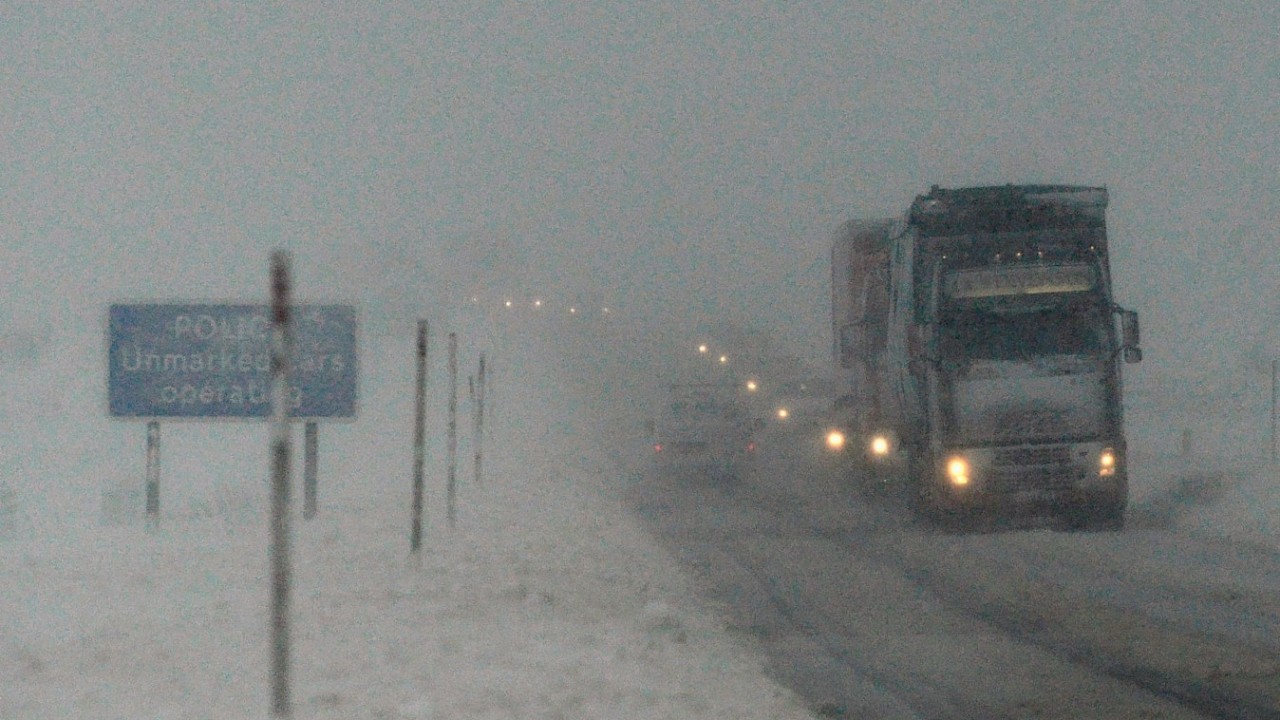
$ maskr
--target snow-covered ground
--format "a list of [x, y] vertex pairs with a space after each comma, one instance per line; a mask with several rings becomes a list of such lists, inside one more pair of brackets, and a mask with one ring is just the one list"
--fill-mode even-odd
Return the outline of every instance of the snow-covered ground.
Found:
[[[728, 629], [717, 608], [699, 600], [690, 581], [628, 514], [620, 494], [628, 473], [559, 371], [555, 356], [530, 333], [494, 357], [493, 412], [481, 486], [472, 480], [467, 374], [480, 349], [474, 337], [462, 333], [457, 524], [449, 528], [445, 507], [443, 334], [433, 338], [425, 543], [418, 559], [409, 554], [413, 356], [412, 327], [398, 335], [374, 332], [363, 341], [360, 420], [320, 427], [320, 515], [293, 523], [292, 697], [294, 717], [403, 719], [484, 718], [810, 718], [800, 701], [764, 675], [761, 650]], [[267, 428], [263, 423], [167, 423], [162, 426], [162, 523], [150, 532], [141, 522], [143, 424], [104, 419], [100, 340], [87, 328], [59, 341], [67, 346], [5, 375], [3, 482], [12, 490], [0, 560], [0, 717], [8, 720], [58, 718], [251, 718], [269, 715], [266, 480]], [[104, 522], [102, 497], [125, 498], [132, 521]]]
[[[444, 330], [432, 336], [425, 546], [418, 559], [409, 555], [413, 324], [372, 325], [362, 342], [360, 419], [321, 427], [319, 517], [294, 520], [293, 705], [297, 718], [812, 718], [801, 701], [766, 674], [763, 650], [734, 627], [631, 516], [622, 496], [638, 460], [618, 435], [617, 397], [643, 393], [624, 386], [625, 364], [604, 368], [618, 335], [571, 339], [532, 327], [516, 332], [461, 322], [458, 523], [445, 522]], [[150, 532], [141, 521], [144, 425], [106, 419], [99, 329], [86, 324], [3, 369], [0, 507], [0, 718], [266, 718], [269, 711], [266, 481], [267, 426], [257, 423], [167, 423], [162, 426], [162, 523]], [[1274, 548], [1279, 528], [1275, 472], [1260, 463], [1235, 463], [1225, 475], [1208, 446], [1182, 456], [1176, 424], [1142, 407], [1132, 413], [1135, 505], [1147, 513], [1173, 477], [1190, 477], [1183, 509], [1166, 515], [1180, 532], [1221, 535]], [[473, 482], [467, 378], [481, 350], [489, 351], [492, 404], [482, 484]], [[583, 385], [583, 374], [599, 370], [601, 386]], [[115, 523], [120, 506], [131, 519]]]

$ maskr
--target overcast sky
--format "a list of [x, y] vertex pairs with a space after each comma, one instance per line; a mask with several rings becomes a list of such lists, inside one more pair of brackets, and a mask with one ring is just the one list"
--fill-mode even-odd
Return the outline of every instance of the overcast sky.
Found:
[[1280, 4], [1271, 1], [819, 3], [409, 2], [405, 3], [40, 3], [0, 9], [0, 253], [6, 272], [2, 333], [100, 318], [111, 301], [265, 298], [266, 258], [276, 246], [294, 250], [300, 295], [358, 301], [370, 312], [440, 303], [445, 290], [591, 295], [646, 313], [687, 308], [692, 321], [735, 315], [827, 348], [827, 246], [832, 228], [850, 215], [894, 216], [928, 186], [1040, 181], [1108, 185], [1119, 300], [1142, 311], [1149, 361], [1195, 366], [1200, 358], [1277, 352], [1277, 246], [1280, 91]]

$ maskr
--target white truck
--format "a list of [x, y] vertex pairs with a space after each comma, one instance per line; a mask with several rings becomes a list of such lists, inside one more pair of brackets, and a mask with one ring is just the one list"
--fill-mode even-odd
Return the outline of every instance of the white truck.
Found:
[[934, 188], [916, 198], [902, 219], [852, 220], [838, 230], [832, 248], [832, 315], [837, 386], [827, 444], [853, 461], [846, 466], [858, 482], [903, 483], [918, 514], [931, 520], [963, 523], [974, 514], [1029, 508], [1061, 515], [1078, 529], [1122, 529], [1128, 496], [1126, 441], [1123, 427], [1121, 362], [1140, 362], [1137, 313], [1120, 308], [1113, 299], [1105, 216], [1108, 199], [1106, 188], [1058, 185], [1009, 185], [955, 189]]

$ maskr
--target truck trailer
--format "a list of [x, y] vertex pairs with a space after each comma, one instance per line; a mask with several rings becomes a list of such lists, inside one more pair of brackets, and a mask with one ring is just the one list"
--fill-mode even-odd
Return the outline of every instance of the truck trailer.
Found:
[[1117, 306], [1113, 296], [1105, 216], [1109, 196], [1105, 188], [1068, 185], [1007, 185], [951, 189], [936, 187], [917, 197], [901, 219], [852, 220], [839, 227], [832, 246], [832, 332], [837, 381], [828, 445], [852, 462], [842, 464], [856, 481], [880, 486], [895, 482], [904, 489], [917, 514], [933, 522], [963, 523], [977, 516], [1001, 515], [1029, 509], [1060, 516], [1078, 529], [1122, 529], [1128, 496], [1128, 471], [1123, 420], [1121, 367], [1141, 360], [1137, 313]]

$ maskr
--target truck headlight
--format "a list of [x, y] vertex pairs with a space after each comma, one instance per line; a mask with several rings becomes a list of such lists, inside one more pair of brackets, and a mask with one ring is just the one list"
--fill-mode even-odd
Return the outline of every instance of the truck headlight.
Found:
[[843, 432], [838, 430], [830, 430], [826, 436], [826, 444], [829, 449], [834, 450], [842, 450], [846, 442], [846, 438]]
[[1114, 450], [1110, 448], [1106, 448], [1100, 453], [1098, 461], [1098, 472], [1099, 476], [1106, 477], [1113, 476], [1116, 470], [1117, 460]]
[[872, 455], [878, 457], [883, 457], [889, 454], [890, 448], [890, 443], [888, 438], [883, 435], [876, 435], [870, 441], [869, 448]]
[[947, 460], [946, 468], [949, 481], [953, 486], [960, 487], [969, 485], [971, 478], [971, 473], [969, 461], [961, 456], [953, 456]]

